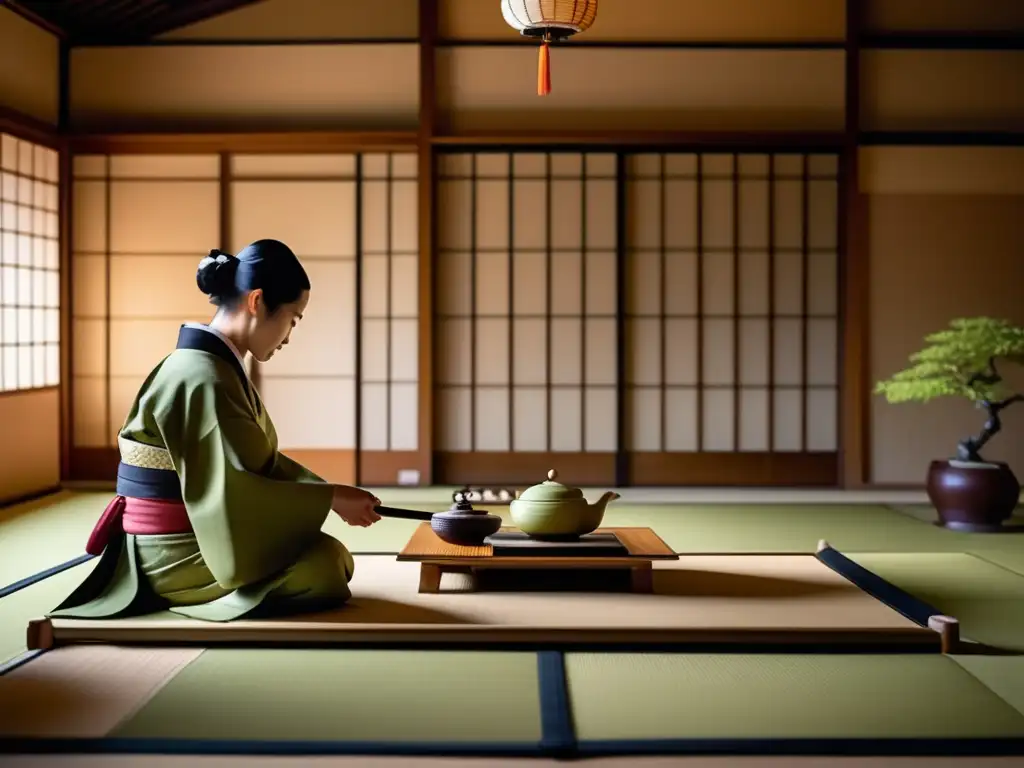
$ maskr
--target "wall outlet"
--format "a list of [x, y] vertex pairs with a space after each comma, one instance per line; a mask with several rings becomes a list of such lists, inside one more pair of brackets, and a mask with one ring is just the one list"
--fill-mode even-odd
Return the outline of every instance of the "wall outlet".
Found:
[[420, 474], [419, 470], [413, 469], [404, 469], [399, 471], [397, 481], [400, 486], [414, 486], [419, 484], [420, 478]]

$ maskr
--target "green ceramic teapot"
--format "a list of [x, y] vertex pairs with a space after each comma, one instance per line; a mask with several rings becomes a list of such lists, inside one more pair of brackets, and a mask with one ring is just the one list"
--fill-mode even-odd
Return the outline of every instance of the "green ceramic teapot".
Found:
[[571, 488], [556, 481], [557, 472], [551, 469], [548, 473], [548, 480], [525, 490], [520, 496], [510, 502], [510, 513], [513, 524], [520, 530], [533, 538], [550, 540], [575, 539], [592, 532], [601, 525], [607, 503], [619, 498], [618, 493], [605, 492], [597, 502], [589, 504], [579, 488]]

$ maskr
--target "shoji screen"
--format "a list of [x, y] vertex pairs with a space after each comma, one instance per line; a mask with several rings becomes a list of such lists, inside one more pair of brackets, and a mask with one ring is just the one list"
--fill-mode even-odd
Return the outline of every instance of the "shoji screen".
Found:
[[230, 201], [230, 242], [234, 251], [259, 238], [276, 238], [290, 245], [305, 265], [312, 287], [309, 305], [288, 346], [255, 372], [258, 386], [275, 422], [282, 450], [330, 480], [348, 483], [395, 484], [417, 446], [418, 246], [416, 156], [407, 154], [235, 155], [231, 158]]
[[116, 466], [116, 434], [145, 376], [160, 359], [173, 350], [181, 322], [207, 322], [213, 309], [195, 285], [195, 271], [199, 260], [211, 248], [220, 245], [220, 210], [219, 161], [218, 155], [114, 156], [77, 156], [74, 160], [72, 239], [73, 380], [72, 409], [73, 472], [88, 479], [110, 479]]
[[7, 391], [38, 389], [59, 384], [59, 286], [58, 155], [54, 150], [5, 134], [0, 135], [0, 289], [0, 388]]
[[545, 153], [444, 154], [439, 158], [436, 302], [437, 330], [436, 396], [439, 430], [439, 470], [441, 482], [519, 482], [542, 479], [550, 464], [577, 482], [612, 482], [616, 436], [616, 159], [613, 154]]
[[632, 479], [637, 484], [734, 482], [740, 484], [831, 482], [834, 476], [837, 422], [837, 158], [833, 155], [640, 154], [629, 157], [627, 217], [627, 389]]
[[280, 449], [323, 476], [338, 482], [354, 482], [356, 339], [355, 307], [357, 242], [356, 235], [356, 156], [351, 154], [328, 155], [235, 155], [231, 157], [230, 202], [230, 247], [234, 253], [253, 241], [265, 238], [277, 239], [290, 246], [303, 263], [311, 282], [310, 302], [288, 345], [266, 364], [258, 364], [254, 376], [280, 438]]
[[364, 484], [416, 483], [418, 475], [404, 472], [417, 464], [413, 454], [418, 448], [418, 315], [418, 240], [417, 155], [410, 153], [398, 154], [368, 154], [361, 157], [360, 210], [360, 342], [359, 477]]

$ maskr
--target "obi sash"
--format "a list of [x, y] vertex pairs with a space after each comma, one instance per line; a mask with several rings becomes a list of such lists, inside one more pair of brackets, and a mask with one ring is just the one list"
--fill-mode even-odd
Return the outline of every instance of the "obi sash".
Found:
[[150, 535], [189, 533], [193, 531], [181, 494], [179, 479], [169, 455], [165, 449], [119, 438], [121, 460], [118, 467], [116, 496], [107, 506], [93, 530], [86, 544], [86, 553], [94, 555], [101, 555], [115, 531], [120, 530], [127, 534]]

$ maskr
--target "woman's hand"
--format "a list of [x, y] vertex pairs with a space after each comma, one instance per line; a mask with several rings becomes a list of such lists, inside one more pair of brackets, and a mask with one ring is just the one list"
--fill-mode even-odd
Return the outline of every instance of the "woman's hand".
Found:
[[338, 485], [334, 487], [331, 509], [350, 525], [361, 527], [368, 527], [382, 518], [375, 511], [375, 507], [380, 506], [380, 500], [368, 492], [358, 488]]

